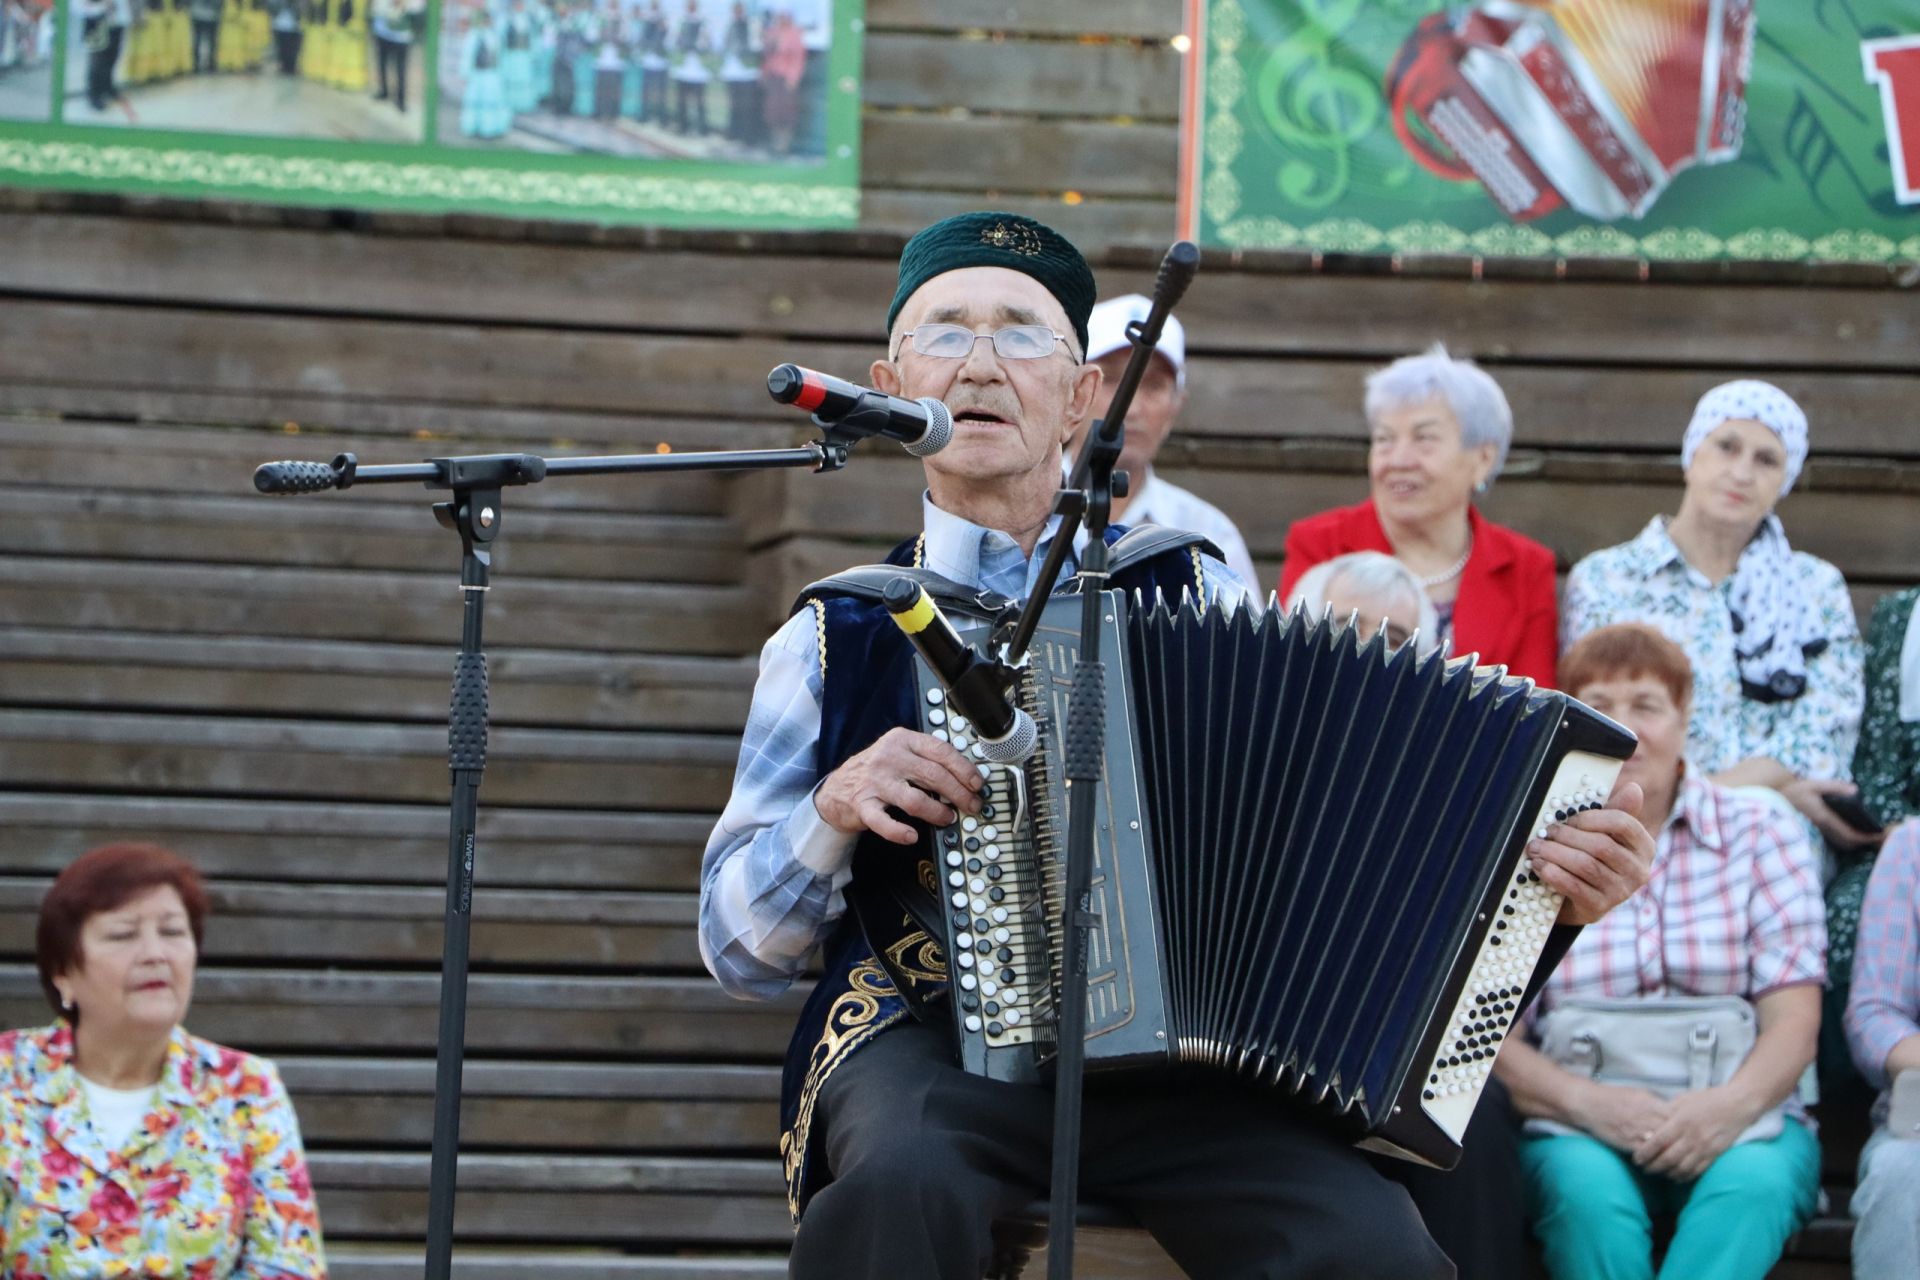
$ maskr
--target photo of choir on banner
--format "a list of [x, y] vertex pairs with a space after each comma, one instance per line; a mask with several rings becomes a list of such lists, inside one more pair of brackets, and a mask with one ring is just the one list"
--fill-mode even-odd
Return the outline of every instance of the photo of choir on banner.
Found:
[[424, 60], [419, 52], [429, 29], [429, 0], [63, 0], [68, 6], [62, 119], [65, 123], [352, 141], [418, 142], [424, 139]]
[[817, 160], [825, 156], [827, 64], [831, 41], [831, 0], [511, 0], [450, 0], [439, 42], [439, 142], [556, 153], [594, 153], [636, 158], [677, 158], [756, 161]]

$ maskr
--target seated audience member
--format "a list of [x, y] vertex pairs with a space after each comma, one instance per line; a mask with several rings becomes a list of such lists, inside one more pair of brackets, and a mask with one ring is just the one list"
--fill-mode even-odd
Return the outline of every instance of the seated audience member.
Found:
[[[1718, 786], [1686, 758], [1690, 665], [1679, 647], [1648, 626], [1624, 625], [1595, 630], [1567, 653], [1559, 670], [1565, 691], [1633, 729], [1641, 741], [1623, 772], [1646, 794], [1641, 819], [1658, 844], [1649, 884], [1580, 935], [1539, 996], [1528, 1037], [1508, 1040], [1496, 1068], [1528, 1123], [1521, 1154], [1534, 1226], [1555, 1279], [1654, 1276], [1651, 1217], [1677, 1213], [1677, 1226], [1658, 1275], [1676, 1280], [1762, 1280], [1815, 1205], [1821, 1156], [1795, 1087], [1816, 1052], [1825, 937], [1817, 857], [1800, 823], [1766, 800]], [[1737, 997], [1752, 1004], [1758, 1035], [1743, 1059], [1736, 1029], [1716, 1030], [1712, 1059], [1695, 1049], [1702, 1010], [1672, 1003], [1681, 997]], [[1672, 1081], [1663, 1089], [1633, 1083], [1642, 1074]], [[1603, 1011], [1639, 1001], [1630, 1017]], [[1583, 1024], [1594, 1038], [1563, 1034]]]
[[1364, 410], [1370, 431], [1368, 500], [1295, 522], [1287, 535], [1280, 595], [1288, 598], [1300, 576], [1317, 564], [1347, 552], [1369, 550], [1392, 554], [1412, 571], [1435, 606], [1452, 654], [1478, 653], [1483, 663], [1505, 665], [1512, 672], [1548, 685], [1554, 677], [1555, 561], [1548, 548], [1485, 519], [1473, 504], [1474, 495], [1485, 493], [1503, 464], [1512, 436], [1512, 412], [1498, 384], [1471, 361], [1454, 359], [1438, 344], [1427, 352], [1398, 360], [1367, 378]]
[[1437, 611], [1410, 570], [1388, 554], [1364, 551], [1345, 554], [1317, 565], [1299, 578], [1284, 604], [1288, 610], [1303, 609], [1313, 618], [1328, 610], [1337, 622], [1357, 617], [1358, 640], [1363, 645], [1384, 628], [1389, 646], [1395, 650], [1417, 636], [1421, 654], [1433, 651], [1439, 642]]
[[1722, 786], [1761, 786], [1777, 790], [1835, 846], [1850, 849], [1873, 841], [1830, 810], [1823, 797], [1855, 791], [1847, 777], [1860, 721], [1862, 682], [1860, 637], [1846, 584], [1834, 566], [1790, 546], [1774, 505], [1791, 490], [1808, 454], [1806, 415], [1787, 394], [1764, 382], [1742, 380], [1715, 387], [1699, 401], [1682, 443], [1685, 490], [1676, 516], [1655, 516], [1635, 540], [1591, 554], [1576, 565], [1567, 581], [1562, 636], [1568, 646], [1599, 627], [1622, 622], [1652, 623], [1682, 647], [1692, 663], [1695, 688], [1686, 754], [1690, 762]]
[[200, 877], [186, 860], [154, 845], [123, 843], [97, 847], [58, 875], [41, 904], [36, 954], [43, 990], [57, 1017], [50, 1026], [0, 1034], [0, 1131], [8, 1158], [0, 1180], [0, 1274], [65, 1280], [83, 1277], [324, 1279], [326, 1272], [319, 1220], [293, 1108], [271, 1063], [191, 1036], [181, 1025], [189, 1005], [209, 905]]
[[[1119, 469], [1129, 472], [1130, 494], [1113, 502], [1111, 520], [1129, 525], [1154, 524], [1203, 535], [1219, 549], [1225, 564], [1252, 590], [1259, 583], [1245, 540], [1231, 519], [1214, 505], [1157, 475], [1152, 462], [1172, 431], [1186, 400], [1185, 330], [1177, 318], [1169, 316], [1154, 355], [1136, 388], [1127, 416]], [[1096, 304], [1089, 316], [1087, 361], [1100, 367], [1104, 375], [1087, 420], [1073, 435], [1066, 454], [1069, 463], [1076, 459], [1091, 421], [1105, 416], [1134, 349], [1126, 337], [1127, 324], [1147, 317], [1151, 303], [1135, 293]]]
[[[1853, 776], [1862, 806], [1885, 830], [1920, 813], [1920, 628], [1913, 621], [1920, 588], [1912, 588], [1881, 599], [1868, 629], [1863, 723], [1853, 762]], [[1837, 1028], [1848, 1002], [1849, 980], [1862, 901], [1875, 863], [1873, 845], [1840, 852], [1841, 869], [1828, 887], [1829, 979], [1822, 1033], [1821, 1064], [1823, 1095], [1832, 1100], [1848, 1090], [1862, 1088], [1855, 1076], [1851, 1054]]]
[[1903, 1132], [1895, 1132], [1889, 1122], [1893, 1078], [1920, 1068], [1920, 821], [1909, 820], [1895, 830], [1876, 862], [1861, 910], [1851, 990], [1844, 1017], [1847, 1039], [1858, 1068], [1881, 1093], [1874, 1110], [1875, 1128], [1860, 1156], [1858, 1184], [1850, 1205], [1857, 1220], [1852, 1243], [1854, 1274], [1857, 1280], [1907, 1280], [1920, 1275], [1920, 1133], [1914, 1132], [1914, 1117], [1900, 1116]]
[[1875, 608], [1869, 627], [1865, 668], [1865, 707], [1860, 737], [1853, 761], [1853, 776], [1862, 805], [1885, 827], [1920, 813], [1920, 626], [1915, 623], [1920, 586], [1884, 597]]

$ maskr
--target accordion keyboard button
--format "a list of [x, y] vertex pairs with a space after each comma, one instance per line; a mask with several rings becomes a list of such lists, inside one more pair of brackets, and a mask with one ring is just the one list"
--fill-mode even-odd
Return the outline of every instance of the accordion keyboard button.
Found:
[[982, 1019], [977, 1015], [970, 1015], [965, 1018], [964, 1024], [969, 1032], [978, 1033], [982, 1028]]
[[959, 981], [962, 988], [969, 991], [975, 989], [977, 985], [977, 980], [972, 973], [961, 974]]

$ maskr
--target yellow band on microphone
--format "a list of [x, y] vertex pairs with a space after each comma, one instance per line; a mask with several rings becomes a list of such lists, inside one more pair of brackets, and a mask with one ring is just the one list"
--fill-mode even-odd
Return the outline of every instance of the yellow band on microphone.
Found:
[[907, 610], [891, 613], [892, 618], [907, 635], [916, 635], [934, 622], [939, 615], [931, 598], [923, 588], [917, 595], [913, 604]]

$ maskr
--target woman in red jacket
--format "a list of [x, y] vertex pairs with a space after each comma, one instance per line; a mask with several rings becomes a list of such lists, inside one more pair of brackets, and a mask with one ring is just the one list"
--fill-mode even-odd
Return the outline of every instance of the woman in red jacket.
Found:
[[1555, 557], [1547, 547], [1486, 520], [1473, 506], [1473, 495], [1485, 492], [1504, 461], [1513, 431], [1511, 409], [1496, 382], [1471, 361], [1453, 359], [1439, 343], [1425, 353], [1403, 358], [1368, 376], [1364, 406], [1370, 431], [1370, 499], [1295, 522], [1288, 532], [1279, 595], [1283, 600], [1301, 575], [1318, 563], [1352, 551], [1371, 550], [1392, 554], [1417, 575], [1435, 605], [1453, 654], [1478, 653], [1482, 662], [1506, 665], [1511, 672], [1551, 685], [1556, 663]]

